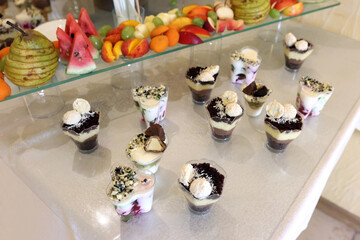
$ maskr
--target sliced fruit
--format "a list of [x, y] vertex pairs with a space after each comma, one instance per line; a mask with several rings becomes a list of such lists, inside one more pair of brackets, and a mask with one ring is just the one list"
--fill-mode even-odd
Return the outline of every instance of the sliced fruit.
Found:
[[182, 33], [180, 30], [179, 35], [180, 33], [179, 42], [179, 43], [188, 45], [199, 44], [204, 42], [197, 36], [193, 33], [191, 32], [187, 32], [183, 31]]
[[217, 8], [216, 13], [219, 19], [223, 20], [226, 19], [232, 19], [234, 18], [234, 14], [233, 10], [230, 7], [224, 6], [222, 7]]
[[203, 28], [209, 32], [214, 32], [216, 30], [216, 26], [215, 23], [212, 18], [208, 17], [206, 22], [204, 24]]
[[106, 37], [112, 35], [116, 34], [120, 34], [121, 36], [122, 31], [125, 26], [121, 26], [123, 27], [117, 27], [108, 31], [106, 35]]
[[232, 30], [237, 31], [242, 31], [244, 27], [244, 21], [242, 19], [238, 19], [237, 22], [237, 26]]
[[0, 85], [0, 101], [3, 101], [4, 100], [11, 95], [11, 89], [9, 85], [8, 85], [4, 79], [4, 77], [2, 73], [1, 72]]
[[194, 17], [192, 21], [193, 25], [194, 25], [202, 28], [204, 24], [204, 20], [202, 18], [196, 17], [195, 18]]
[[0, 61], [0, 72], [2, 75], [2, 71], [3, 73], [5, 67], [5, 63], [6, 57], [8, 55], [6, 55], [2, 57]]
[[203, 6], [200, 6], [193, 8], [190, 12], [186, 14], [186, 16], [193, 19], [193, 18], [198, 17], [202, 19], [204, 20], [202, 21], [206, 21], [207, 17], [208, 17], [207, 14], [211, 9], [207, 7]]
[[56, 56], [53, 57], [55, 58], [49, 59], [46, 61], [28, 62], [23, 62], [15, 61], [11, 59], [8, 56], [10, 55], [6, 55], [6, 58], [5, 56], [7, 66], [14, 67], [19, 67], [19, 63], [21, 64], [22, 68], [26, 68], [26, 69], [42, 67], [58, 62], [58, 57]]
[[8, 73], [7, 74], [6, 67], [5, 68], [5, 74], [8, 80], [9, 80], [16, 85], [23, 87], [30, 87], [32, 88], [40, 86], [46, 83], [51, 80], [51, 79], [54, 75], [56, 72], [56, 70], [51, 71], [45, 74], [43, 74], [39, 77], [38, 75], [30, 75], [32, 76], [24, 75], [15, 75], [15, 76]]
[[117, 27], [125, 28], [123, 27], [127, 26], [132, 26], [134, 29], [139, 23], [139, 22], [135, 20], [127, 20], [123, 22]]
[[82, 31], [80, 27], [76, 21], [72, 21], [70, 24], [69, 29], [69, 36], [73, 38], [74, 38], [76, 32], [78, 32], [83, 35], [83, 37], [85, 40], [87, 44], [85, 47], [88, 48], [93, 58], [95, 59], [99, 58], [100, 55], [98, 50], [92, 45], [90, 41]]
[[178, 18], [177, 18], [171, 22], [171, 25], [175, 25], [176, 26], [180, 29], [184, 27], [184, 26], [191, 25], [192, 25], [192, 19], [187, 17], [180, 17]]
[[93, 35], [98, 36], [100, 39], [100, 36], [96, 29], [87, 12], [85, 8], [81, 8], [79, 16], [78, 23], [80, 27], [88, 38], [89, 36]]
[[160, 13], [156, 16], [158, 17], [163, 21], [164, 25], [166, 25], [170, 24], [170, 23], [172, 20], [169, 14], [167, 13], [162, 13], [164, 12]]
[[176, 13], [179, 9], [178, 8], [174, 8], [174, 9], [168, 11], [168, 14], [176, 14]]
[[168, 25], [169, 29], [173, 29], [179, 32], [180, 28], [179, 27], [175, 25], [170, 24]]
[[303, 8], [304, 8], [303, 2], [300, 2], [294, 5], [284, 9], [282, 12], [284, 15], [289, 16], [296, 16], [302, 13], [303, 12]]
[[8, 73], [17, 74], [27, 75], [44, 74], [50, 71], [56, 70], [58, 66], [58, 62], [54, 62], [52, 63], [47, 63], [47, 65], [41, 67], [31, 68], [21, 68], [23, 67], [18, 64], [16, 67], [12, 67], [8, 65], [7, 64], [7, 69]]
[[73, 14], [69, 13], [67, 15], [65, 27], [65, 33], [69, 34], [70, 25], [72, 21], [76, 21], [72, 15]]
[[33, 55], [31, 54], [23, 56], [11, 53], [11, 52], [7, 55], [10, 60], [17, 61], [17, 62], [22, 64], [25, 63], [30, 63], [42, 61], [48, 61], [48, 60], [58, 56], [58, 53], [55, 48], [52, 53], [44, 55]]
[[127, 56], [131, 58], [136, 58], [141, 57], [146, 54], [149, 50], [149, 44], [147, 40], [148, 39], [142, 39], [130, 52]]
[[4, 56], [8, 54], [10, 50], [10, 47], [6, 47], [0, 50], [0, 59]]
[[275, 5], [272, 7], [280, 11], [284, 10], [284, 9], [294, 5], [298, 3], [298, 0], [277, 0]]
[[219, 33], [220, 33], [224, 32], [227, 26], [227, 21], [225, 20], [218, 20], [216, 23], [216, 32]]
[[164, 23], [161, 18], [157, 17], [154, 17], [152, 20], [152, 21], [155, 25], [157, 27], [161, 25], [164, 25]]
[[156, 53], [160, 53], [164, 51], [168, 46], [169, 40], [168, 42], [168, 37], [163, 35], [159, 35], [151, 39], [150, 44], [150, 49], [156, 52]]
[[135, 30], [134, 27], [133, 27], [129, 25], [127, 26], [125, 26], [121, 33], [122, 40], [127, 40], [133, 38]]
[[174, 29], [170, 29], [163, 35], [167, 36], [168, 40], [168, 46], [173, 46], [177, 44], [179, 40], [179, 36], [180, 36], [178, 31]]
[[238, 22], [237, 24], [237, 20], [231, 19], [226, 19], [226, 22], [227, 30], [230, 31], [234, 30], [237, 26]]
[[135, 27], [135, 31], [134, 36], [137, 31], [141, 33], [143, 36], [143, 38], [146, 38], [150, 36], [150, 32], [148, 30], [147, 26], [144, 24], [139, 24]]
[[10, 53], [12, 53], [16, 54], [20, 56], [26, 56], [31, 55], [35, 56], [44, 55], [50, 54], [54, 52], [54, 47], [52, 46], [47, 47], [49, 48], [37, 49], [28, 49], [18, 48], [17, 44], [10, 47]]
[[124, 41], [121, 47], [121, 49], [123, 56], [128, 56], [128, 54], [142, 41], [139, 39], [130, 39], [125, 41]]
[[101, 52], [101, 57], [105, 62], [110, 63], [114, 62], [115, 58], [116, 58], [114, 54], [113, 53], [113, 46], [112, 42], [108, 41], [104, 41], [104, 43]]
[[95, 35], [91, 35], [90, 37], [89, 35], [89, 39], [92, 44], [97, 50], [101, 50], [103, 43], [103, 42], [100, 37], [99, 37]]
[[153, 15], [148, 15], [150, 16], [146, 16], [144, 20], [144, 24], [149, 22], [153, 22], [152, 21], [155, 16]]
[[115, 35], [110, 35], [103, 39], [105, 40], [102, 41], [106, 42], [104, 41], [110, 41], [112, 44], [116, 44], [118, 41], [122, 40], [122, 36], [119, 34], [113, 34]]
[[159, 26], [154, 29], [153, 30], [150, 35], [151, 39], [152, 38], [156, 36], [161, 35], [169, 30], [169, 27], [164, 25], [161, 25]]
[[189, 5], [183, 8], [182, 11], [186, 16], [192, 9], [193, 9], [201, 5], [195, 4], [191, 4], [193, 5]]
[[96, 65], [88, 48], [85, 34], [76, 31], [75, 35], [71, 52], [69, 62], [66, 69], [66, 74], [82, 74], [90, 72], [96, 69]]
[[52, 41], [54, 45], [55, 48], [59, 50], [60, 49], [59, 45], [59, 41]]
[[115, 56], [115, 59], [117, 60], [120, 58], [118, 57], [122, 55], [121, 48], [121, 47], [123, 43], [123, 41], [118, 41], [120, 42], [117, 42], [114, 46], [112, 51], [114, 56]]
[[218, 18], [217, 15], [214, 11], [209, 11], [207, 14], [207, 16], [211, 18], [214, 22], [216, 22]]
[[180, 32], [190, 32], [194, 34], [199, 37], [211, 37], [210, 33], [206, 30], [200, 27], [193, 25], [189, 25], [187, 26], [186, 26], [181, 29], [180, 28]]
[[156, 27], [154, 23], [150, 22], [146, 22], [148, 23], [145, 23], [145, 25], [149, 33], [149, 36], [150, 34], [155, 27]]

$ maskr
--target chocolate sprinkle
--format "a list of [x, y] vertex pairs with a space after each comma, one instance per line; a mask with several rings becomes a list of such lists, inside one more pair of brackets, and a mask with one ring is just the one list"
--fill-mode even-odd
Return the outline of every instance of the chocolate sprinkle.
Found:
[[295, 118], [293, 120], [287, 121], [275, 121], [268, 115], [266, 115], [265, 119], [265, 123], [266, 123], [272, 126], [277, 129], [281, 132], [286, 131], [301, 130], [303, 125], [303, 120], [302, 118], [298, 113]]
[[79, 134], [86, 130], [95, 126], [99, 125], [99, 119], [100, 113], [98, 112], [89, 111], [91, 112], [83, 114], [81, 119], [79, 123], [75, 125], [70, 125], [63, 123], [62, 126], [63, 130], [72, 131]]

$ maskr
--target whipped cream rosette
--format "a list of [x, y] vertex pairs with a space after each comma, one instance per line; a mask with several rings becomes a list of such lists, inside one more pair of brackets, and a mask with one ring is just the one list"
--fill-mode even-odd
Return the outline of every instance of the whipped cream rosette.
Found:
[[303, 39], [298, 39], [291, 33], [286, 33], [283, 46], [285, 58], [285, 69], [292, 72], [296, 72], [302, 65], [306, 58], [308, 58], [313, 51], [313, 45], [309, 42]]
[[252, 117], [256, 117], [260, 115], [263, 108], [265, 102], [270, 94], [271, 94], [272, 90], [267, 88], [266, 86], [260, 83], [257, 83], [254, 81], [248, 85], [244, 85], [242, 86], [242, 90], [244, 94], [245, 104], [245, 111], [248, 116]]
[[244, 47], [243, 49], [237, 50], [231, 54], [231, 79], [233, 83], [244, 84], [249, 84], [255, 80], [257, 72], [262, 60], [258, 53], [257, 49], [250, 47]]
[[107, 187], [106, 194], [113, 204], [118, 215], [121, 215], [121, 220], [125, 222], [129, 220], [133, 217], [141, 213], [145, 213], [150, 211], [152, 207], [154, 187], [155, 183], [155, 176], [148, 172], [139, 172], [136, 168], [124, 165], [115, 165], [111, 170], [111, 181]]
[[303, 121], [302, 117], [298, 114], [296, 109], [293, 105], [289, 104], [283, 105], [276, 101], [274, 101], [269, 103], [266, 107], [266, 116], [264, 122], [264, 126], [267, 138], [267, 143], [266, 145], [270, 151], [277, 153], [283, 152], [286, 148], [290, 142], [297, 138], [300, 134], [302, 129]]
[[313, 78], [307, 76], [300, 79], [299, 84], [296, 101], [296, 105], [299, 111], [302, 115], [305, 120], [309, 116], [318, 116], [331, 96], [334, 90], [334, 87], [327, 83], [323, 83]]
[[225, 91], [222, 97], [217, 97], [209, 101], [205, 106], [211, 130], [212, 130], [212, 136], [215, 140], [220, 141], [226, 141], [230, 140], [233, 131], [239, 122], [243, 114], [243, 109], [238, 103], [238, 97], [236, 93], [232, 91]]
[[151, 124], [156, 124], [162, 121], [165, 117], [168, 98], [168, 88], [163, 85], [157, 86], [140, 86], [132, 89], [132, 93], [133, 99], [135, 103], [136, 108], [140, 111], [142, 119], [146, 124], [148, 128]]
[[183, 192], [188, 203], [189, 208], [193, 213], [198, 214], [203, 214], [208, 212], [213, 204], [217, 202], [222, 194], [225, 181], [226, 175], [225, 171], [219, 165], [212, 161], [205, 159], [197, 160], [189, 161], [180, 168], [178, 182], [180, 187]]
[[219, 72], [219, 68], [218, 64], [213, 66], [205, 67], [193, 67], [188, 70], [186, 76], [186, 82], [192, 94], [192, 98], [194, 103], [199, 104], [203, 104], [210, 99], [211, 92], [215, 85]]
[[84, 99], [79, 98], [74, 101], [73, 106], [73, 110], [66, 112], [63, 116], [62, 131], [63, 129], [64, 134], [69, 136], [74, 142], [77, 146], [80, 152], [85, 153], [89, 153], [97, 149], [98, 145], [97, 137], [99, 132], [99, 121], [100, 113], [92, 111], [90, 105], [88, 101]]
[[168, 140], [163, 129], [159, 124], [155, 124], [148, 128], [145, 132], [137, 134], [129, 143], [127, 147], [126, 152], [127, 156], [131, 161], [139, 170], [143, 171], [148, 171], [152, 173], [156, 173], [159, 167], [160, 161], [163, 154], [167, 147]]

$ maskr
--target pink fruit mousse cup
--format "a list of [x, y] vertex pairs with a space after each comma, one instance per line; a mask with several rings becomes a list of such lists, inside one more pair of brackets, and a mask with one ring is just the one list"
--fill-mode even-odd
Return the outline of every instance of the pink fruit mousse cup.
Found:
[[231, 54], [231, 77], [232, 83], [243, 84], [249, 84], [255, 80], [257, 72], [262, 60], [258, 54], [258, 50], [254, 48], [248, 47], [244, 47], [243, 49], [237, 50]]
[[304, 119], [305, 119], [309, 116], [318, 116], [331, 96], [334, 90], [334, 88], [329, 84], [320, 82], [313, 78], [309, 77], [302, 77], [299, 82], [299, 84], [296, 101], [296, 106]]
[[163, 85], [157, 86], [140, 86], [132, 89], [132, 93], [134, 102], [137, 109], [141, 114], [141, 120], [145, 122], [147, 127], [160, 122], [165, 118], [167, 104], [168, 96], [168, 88]]
[[125, 222], [129, 221], [132, 217], [142, 213], [145, 213], [150, 211], [152, 207], [154, 187], [155, 183], [155, 176], [149, 172], [140, 172], [135, 168], [125, 165], [120, 166], [116, 166], [112, 167], [110, 175], [111, 175], [111, 181], [108, 186], [106, 192], [107, 196], [113, 204], [117, 213], [117, 214], [121, 216], [121, 220]]
[[178, 182], [179, 186], [183, 193], [188, 203], [188, 206], [191, 212], [195, 214], [205, 214], [209, 212], [213, 204], [217, 202], [222, 194], [226, 176], [225, 170], [213, 161], [205, 159], [195, 160], [189, 161], [180, 168]]

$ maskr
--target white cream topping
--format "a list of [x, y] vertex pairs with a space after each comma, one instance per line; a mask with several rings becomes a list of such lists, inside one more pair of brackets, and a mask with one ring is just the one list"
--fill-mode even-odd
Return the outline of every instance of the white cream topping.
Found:
[[284, 104], [284, 112], [283, 117], [289, 120], [291, 120], [295, 118], [297, 114], [297, 111], [295, 107], [291, 104]]
[[190, 185], [190, 191], [194, 197], [198, 198], [199, 199], [203, 199], [207, 197], [211, 194], [212, 190], [212, 187], [209, 181], [208, 181], [204, 178], [196, 178]]
[[223, 95], [222, 96], [222, 100], [225, 105], [226, 105], [230, 103], [236, 103], [238, 101], [238, 97], [236, 93], [232, 91], [225, 91]]
[[288, 47], [290, 47], [294, 45], [296, 43], [297, 39], [294, 34], [293, 34], [290, 32], [286, 34], [285, 37], [285, 42]]
[[140, 100], [141, 107], [145, 109], [151, 109], [157, 106], [161, 102], [158, 100], [153, 98], [149, 98], [141, 97]]
[[81, 114], [75, 110], [71, 110], [71, 111], [66, 112], [63, 117], [63, 122], [68, 125], [74, 125], [80, 122], [81, 118]]
[[284, 106], [275, 100], [274, 101], [269, 103], [266, 107], [266, 111], [269, 116], [275, 118], [279, 118], [283, 116], [284, 112]]
[[242, 114], [242, 109], [239, 104], [235, 103], [231, 103], [227, 104], [225, 108], [225, 112], [228, 116], [233, 117], [234, 117], [238, 116]]
[[80, 113], [81, 114], [82, 114], [90, 112], [90, 105], [88, 101], [84, 99], [81, 98], [77, 98], [73, 103], [73, 109]]
[[250, 48], [248, 48], [243, 50], [242, 50], [241, 54], [243, 57], [244, 58], [254, 62], [258, 61], [258, 55], [257, 51], [254, 50]]
[[308, 42], [305, 40], [299, 40], [301, 41], [297, 41], [295, 44], [296, 49], [300, 51], [306, 51], [308, 48]]
[[193, 166], [190, 164], [186, 164], [182, 166], [179, 173], [179, 181], [185, 186], [189, 186], [190, 183], [195, 174]]
[[218, 73], [219, 70], [219, 66], [217, 65], [213, 66], [208, 67], [202, 71], [200, 73], [197, 77], [196, 79], [203, 82], [215, 81], [214, 75]]

